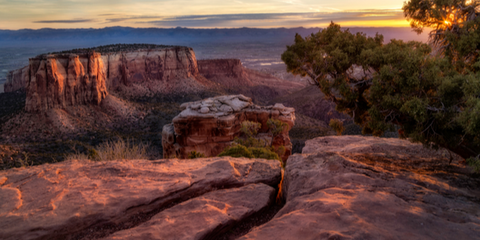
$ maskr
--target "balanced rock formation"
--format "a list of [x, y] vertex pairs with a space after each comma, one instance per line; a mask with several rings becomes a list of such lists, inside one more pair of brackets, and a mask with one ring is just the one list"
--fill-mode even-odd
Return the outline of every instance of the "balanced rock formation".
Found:
[[205, 99], [200, 101], [185, 103], [181, 105], [182, 112], [173, 119], [173, 123], [163, 126], [162, 137], [163, 154], [164, 158], [172, 157], [187, 158], [189, 154], [194, 151], [201, 153], [208, 157], [217, 155], [233, 143], [235, 137], [240, 136], [241, 123], [244, 121], [251, 121], [261, 123], [261, 128], [258, 135], [268, 135], [269, 129], [267, 124], [268, 118], [277, 119], [287, 124], [289, 127], [284, 128], [282, 133], [274, 137], [272, 144], [273, 147], [285, 146], [286, 150], [284, 155], [280, 157], [285, 161], [291, 153], [292, 147], [288, 133], [294, 124], [295, 118], [295, 110], [279, 104], [264, 107], [253, 104], [251, 99], [242, 95], [229, 95]]
[[295, 154], [289, 157], [286, 166], [282, 190], [286, 203], [271, 221], [255, 229], [240, 239], [307, 239], [476, 239], [480, 238], [480, 180], [468, 176], [469, 169], [457, 164], [459, 157], [453, 156], [453, 164], [449, 165], [450, 155], [446, 150], [433, 151], [424, 148], [419, 144], [413, 144], [404, 140], [356, 136], [319, 137], [307, 142], [302, 154]]
[[225, 157], [219, 158], [186, 160], [166, 159], [153, 161], [141, 160], [97, 162], [85, 161], [70, 161], [19, 169], [12, 169], [0, 172], [0, 239], [88, 239], [105, 237], [117, 231], [111, 238], [116, 239], [185, 239], [202, 239], [215, 235], [274, 203], [276, 186], [281, 181], [281, 167], [279, 161]]

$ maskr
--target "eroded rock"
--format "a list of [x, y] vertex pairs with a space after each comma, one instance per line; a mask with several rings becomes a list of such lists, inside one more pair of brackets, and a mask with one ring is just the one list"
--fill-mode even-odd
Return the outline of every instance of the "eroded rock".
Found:
[[[70, 161], [54, 164], [37, 166], [28, 168], [7, 170], [0, 173], [0, 235], [0, 239], [62, 239], [88, 235], [94, 230], [102, 229], [104, 235], [120, 229], [132, 227], [142, 215], [157, 211], [174, 203], [183, 201], [219, 189], [235, 188], [251, 184], [263, 183], [272, 186], [277, 186], [281, 177], [281, 168], [279, 162], [258, 159], [230, 158], [221, 158], [182, 160], [174, 159], [153, 161], [141, 160], [99, 162], [81, 161]], [[249, 202], [248, 210], [239, 207], [231, 216], [246, 216], [248, 211], [260, 208], [272, 189], [259, 185], [255, 189], [267, 189], [266, 194], [259, 198], [260, 203], [252, 203], [247, 195], [244, 203]], [[205, 197], [212, 203], [223, 198], [214, 194], [212, 198]], [[230, 190], [227, 194], [241, 194], [236, 190]], [[224, 219], [224, 214], [217, 219]]]
[[106, 239], [179, 239], [191, 240], [200, 239], [214, 239], [216, 232], [213, 236], [212, 233], [219, 229], [227, 229], [245, 219], [254, 213], [259, 212], [275, 201], [275, 189], [265, 184], [252, 184], [240, 188], [220, 190], [208, 193], [202, 196], [184, 202], [166, 210], [156, 215], [150, 220], [136, 227], [126, 230], [117, 232]]
[[[277, 119], [287, 124], [282, 133], [274, 137], [273, 142], [273, 147], [285, 146], [286, 150], [284, 155], [280, 156], [285, 161], [291, 153], [292, 145], [288, 134], [289, 130], [293, 127], [295, 119], [295, 110], [279, 104], [264, 107], [253, 104], [251, 99], [242, 95], [229, 95], [210, 98], [195, 102], [185, 103], [181, 105], [182, 112], [173, 119], [173, 123], [164, 127], [162, 134], [163, 155], [165, 158], [172, 157], [187, 158], [190, 152], [195, 151], [203, 154], [208, 157], [212, 156], [216, 156], [226, 148], [231, 145], [235, 137], [240, 135], [241, 122], [246, 121], [250, 121], [262, 123], [259, 134], [268, 133], [269, 129], [267, 124], [268, 118]], [[174, 142], [170, 141], [174, 138]]]
[[466, 176], [467, 169], [457, 164], [449, 165], [449, 154], [445, 151], [428, 150], [419, 145], [404, 140], [354, 136], [316, 138], [307, 142], [302, 154], [291, 155], [287, 162], [283, 184], [283, 193], [287, 203], [270, 222], [253, 230], [241, 239], [430, 239], [480, 239], [480, 192], [478, 188], [479, 182]]

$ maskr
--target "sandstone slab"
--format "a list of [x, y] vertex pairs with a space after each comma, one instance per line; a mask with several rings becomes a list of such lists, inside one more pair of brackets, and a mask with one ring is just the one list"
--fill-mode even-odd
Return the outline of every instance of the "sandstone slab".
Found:
[[163, 154], [164, 158], [172, 157], [187, 158], [190, 152], [195, 151], [203, 154], [208, 157], [212, 156], [216, 156], [226, 148], [231, 145], [235, 138], [240, 136], [241, 123], [244, 121], [251, 121], [261, 123], [261, 128], [258, 134], [269, 133], [269, 129], [267, 124], [268, 118], [277, 119], [287, 124], [287, 127], [283, 129], [283, 132], [273, 137], [273, 147], [285, 146], [286, 150], [283, 156], [279, 156], [285, 161], [291, 153], [292, 146], [288, 132], [293, 127], [295, 120], [295, 109], [284, 107], [281, 103], [274, 106], [259, 106], [252, 103], [252, 99], [241, 95], [227, 95], [210, 98], [199, 101], [185, 103], [180, 106], [183, 111], [173, 119], [173, 123], [163, 127], [162, 138]]
[[208, 193], [196, 198], [184, 202], [166, 210], [156, 215], [150, 220], [136, 227], [126, 230], [117, 232], [106, 239], [186, 239], [215, 239], [213, 233], [217, 234], [230, 226], [234, 225], [255, 213], [259, 212], [270, 204], [275, 201], [275, 189], [265, 184], [252, 184], [240, 188], [220, 190]]
[[480, 201], [479, 180], [468, 176], [469, 170], [458, 164], [458, 159], [454, 156], [453, 163], [449, 166], [449, 153], [424, 149], [421, 145], [411, 143], [404, 140], [354, 136], [325, 137], [307, 141], [303, 154], [292, 155], [287, 162], [282, 190], [286, 201], [285, 207], [278, 212], [270, 222], [253, 230], [241, 239], [427, 239], [480, 239]]
[[114, 231], [131, 227], [138, 222], [137, 217], [157, 211], [176, 202], [181, 202], [214, 190], [240, 187], [251, 184], [262, 183], [275, 187], [281, 179], [281, 167], [277, 161], [260, 160], [237, 158], [212, 158], [208, 159], [180, 160], [174, 159], [150, 161], [146, 160], [114, 161], [105, 162], [71, 161], [20, 169], [12, 169], [0, 172], [0, 235], [0, 239], [58, 239], [79, 238], [101, 229]]

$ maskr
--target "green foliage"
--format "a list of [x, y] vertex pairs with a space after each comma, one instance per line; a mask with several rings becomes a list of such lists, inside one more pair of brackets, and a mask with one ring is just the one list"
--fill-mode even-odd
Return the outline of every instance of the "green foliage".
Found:
[[274, 135], [272, 136], [276, 136], [282, 133], [288, 126], [289, 125], [277, 119], [273, 119], [271, 118], [267, 120], [267, 124], [271, 133]]
[[241, 123], [241, 127], [240, 131], [246, 135], [248, 137], [252, 137], [257, 135], [258, 131], [261, 127], [261, 123], [249, 121], [244, 121]]
[[[312, 84], [320, 88], [327, 98], [336, 103], [336, 110], [349, 114], [357, 125], [362, 126], [364, 134], [380, 136], [387, 131], [396, 131], [396, 125], [401, 136], [434, 148], [445, 147], [465, 158], [480, 155], [480, 70], [480, 59], [478, 59], [480, 40], [479, 20], [470, 18], [472, 11], [478, 15], [472, 6], [479, 6], [478, 2], [467, 3], [457, 0], [412, 0], [405, 3], [404, 8], [405, 15], [411, 22], [414, 29], [419, 30], [425, 27], [435, 27], [433, 40], [437, 47], [434, 55], [430, 46], [420, 42], [393, 40], [387, 44], [383, 44], [383, 36], [368, 37], [361, 33], [353, 34], [333, 23], [327, 28], [304, 38], [297, 34], [293, 45], [288, 46], [282, 57], [291, 73], [310, 76]], [[451, 15], [445, 15], [445, 10], [454, 8], [457, 15], [445, 26], [445, 17], [453, 18]], [[359, 75], [351, 74], [353, 69], [361, 70], [365, 74]], [[438, 33], [444, 34], [440, 37], [436, 37]], [[459, 10], [458, 6], [466, 8]]]
[[480, 172], [480, 160], [478, 156], [477, 157], [473, 157], [469, 158], [466, 160], [468, 165], [469, 165], [473, 168], [476, 173]]
[[203, 158], [207, 157], [205, 155], [205, 154], [199, 152], [193, 151], [191, 151], [188, 156], [188, 159]]
[[258, 158], [269, 159], [274, 160], [272, 159], [279, 160], [280, 160], [280, 158], [277, 153], [274, 152], [267, 148], [248, 148], [249, 151], [253, 154], [254, 158]]
[[239, 138], [235, 138], [234, 142], [240, 145], [242, 145], [248, 147], [266, 147], [267, 145], [267, 144], [266, 140], [254, 138], [255, 137], [248, 137], [245, 139]]
[[238, 158], [239, 157], [254, 158], [254, 156], [251, 151], [248, 150], [248, 148], [242, 145], [235, 145], [227, 148], [218, 155], [219, 156], [229, 156]]
[[342, 135], [342, 133], [345, 129], [344, 124], [343, 126], [343, 121], [342, 121], [338, 119], [330, 119], [329, 126], [336, 131], [338, 136]]

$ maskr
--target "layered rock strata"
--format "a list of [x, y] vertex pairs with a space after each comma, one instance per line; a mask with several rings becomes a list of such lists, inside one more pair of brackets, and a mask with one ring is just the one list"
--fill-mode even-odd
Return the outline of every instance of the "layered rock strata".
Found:
[[[138, 227], [115, 234], [112, 238], [128, 239], [138, 235], [142, 239], [154, 239], [155, 235], [163, 239], [200, 239], [204, 236], [213, 236], [220, 230], [227, 230], [233, 224], [240, 221], [270, 204], [275, 197], [275, 190], [270, 186], [277, 186], [281, 179], [281, 167], [279, 162], [257, 159], [233, 158], [220, 158], [185, 160], [172, 159], [151, 161], [141, 160], [97, 162], [85, 161], [68, 161], [60, 163], [4, 171], [0, 173], [0, 239], [88, 239], [104, 237], [116, 231]], [[156, 231], [160, 226], [163, 231]]]
[[423, 148], [421, 144], [413, 144], [405, 140], [355, 136], [343, 136], [339, 137], [323, 137], [307, 141], [303, 153], [290, 156], [286, 165], [282, 192], [287, 203], [270, 222], [254, 229], [241, 239], [360, 239], [480, 239], [480, 198], [479, 181], [467, 176], [468, 169], [456, 163], [460, 158], [453, 155], [453, 164], [449, 164], [449, 153], [445, 150], [436, 151]]
[[49, 55], [42, 55], [29, 60], [29, 66], [18, 70], [12, 71], [8, 74], [4, 92], [9, 92], [23, 89], [27, 91], [26, 111], [41, 111], [54, 108], [63, 108], [67, 106], [91, 104], [99, 104], [109, 92], [123, 86], [127, 87], [129, 95], [138, 96], [143, 96], [148, 93], [166, 93], [193, 92], [201, 90], [210, 85], [209, 81], [198, 75], [198, 67], [193, 49], [185, 47], [171, 47], [167, 48], [150, 49], [103, 53], [91, 52], [84, 54], [64, 53]]
[[65, 108], [66, 106], [92, 104], [100, 104], [107, 94], [105, 82], [106, 81], [105, 66], [100, 54], [94, 52], [81, 56], [72, 54], [67, 56], [63, 56], [47, 55], [49, 56], [30, 59], [29, 70], [29, 77], [26, 83], [27, 98], [26, 99], [26, 111], [44, 111], [48, 109], [59, 108]]
[[253, 104], [251, 99], [242, 95], [230, 95], [211, 98], [195, 102], [189, 102], [181, 105], [182, 112], [174, 118], [172, 123], [163, 127], [162, 136], [163, 154], [164, 158], [172, 157], [187, 158], [189, 154], [194, 151], [204, 154], [206, 156], [216, 156], [233, 143], [235, 137], [239, 137], [241, 133], [240, 130], [242, 121], [251, 121], [261, 123], [261, 128], [259, 131], [259, 136], [263, 136], [268, 140], [269, 129], [267, 122], [270, 118], [280, 120], [289, 126], [284, 128], [282, 133], [274, 137], [272, 144], [274, 147], [285, 146], [286, 150], [284, 155], [280, 156], [285, 161], [291, 153], [292, 146], [288, 132], [293, 127], [295, 120], [295, 110], [279, 104], [264, 107]]

